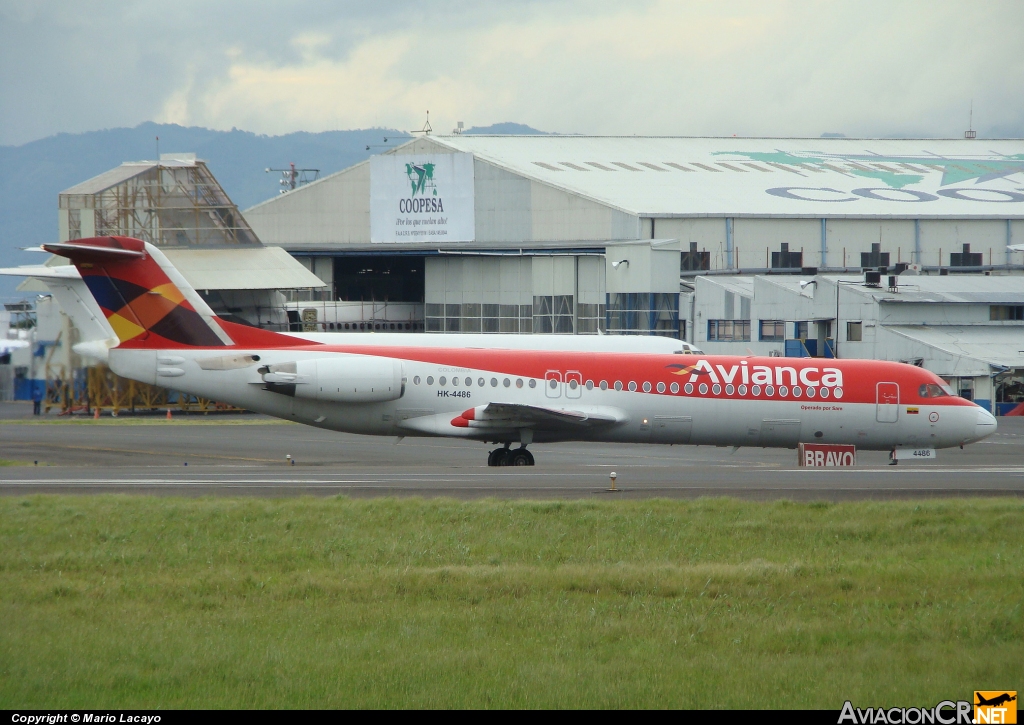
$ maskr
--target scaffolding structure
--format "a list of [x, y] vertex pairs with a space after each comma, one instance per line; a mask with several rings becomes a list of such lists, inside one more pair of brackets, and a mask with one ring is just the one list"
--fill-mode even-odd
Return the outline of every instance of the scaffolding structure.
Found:
[[162, 247], [218, 247], [240, 245], [260, 246], [260, 242], [234, 204], [203, 162], [189, 153], [173, 158], [162, 157], [158, 162], [128, 162], [59, 194], [59, 220], [61, 241], [108, 235], [132, 236]]
[[[61, 192], [58, 199], [60, 240], [64, 242], [76, 239], [110, 235], [134, 237], [164, 248], [190, 248], [261, 247], [260, 242], [238, 209], [201, 159], [197, 160], [194, 154], [163, 154], [159, 161], [129, 162]], [[112, 413], [173, 410], [204, 413], [239, 409], [214, 401], [119, 377], [102, 364], [81, 368], [58, 363], [53, 354], [58, 347], [59, 337], [48, 351], [45, 374], [46, 386], [45, 409], [57, 408], [63, 414], [107, 412]], [[68, 340], [69, 350], [75, 340]]]

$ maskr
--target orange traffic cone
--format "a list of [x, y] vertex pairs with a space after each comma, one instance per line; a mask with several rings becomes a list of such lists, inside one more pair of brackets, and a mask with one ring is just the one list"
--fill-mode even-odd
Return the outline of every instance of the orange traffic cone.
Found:
[[100, 416], [100, 412], [99, 408], [95, 408], [94, 411], [94, 417], [93, 415], [94, 420], [98, 420]]
[[168, 420], [172, 420], [172, 414], [171, 409], [167, 409], [166, 418]]

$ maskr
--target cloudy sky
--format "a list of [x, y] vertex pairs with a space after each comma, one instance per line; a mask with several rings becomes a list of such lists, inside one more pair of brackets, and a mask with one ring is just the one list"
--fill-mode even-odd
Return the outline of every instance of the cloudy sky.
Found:
[[76, 132], [156, 121], [273, 134], [382, 126], [409, 130], [421, 127], [427, 108], [436, 131], [448, 132], [460, 119], [470, 127], [511, 120], [558, 133], [817, 136], [826, 131], [860, 135], [961, 136], [973, 98], [975, 126], [983, 135], [1024, 135], [1024, 2], [1017, 0], [975, 2], [927, 0], [648, 2], [557, 0], [317, 2], [247, 2], [196, 0], [117, 2], [0, 0], [0, 144], [19, 144], [59, 132]]

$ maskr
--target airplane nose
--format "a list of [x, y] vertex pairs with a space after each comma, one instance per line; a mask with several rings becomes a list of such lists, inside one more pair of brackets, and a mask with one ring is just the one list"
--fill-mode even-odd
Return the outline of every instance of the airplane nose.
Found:
[[997, 431], [997, 422], [995, 417], [989, 412], [980, 408], [977, 411], [977, 422], [976, 420], [974, 439], [976, 441], [981, 440]]

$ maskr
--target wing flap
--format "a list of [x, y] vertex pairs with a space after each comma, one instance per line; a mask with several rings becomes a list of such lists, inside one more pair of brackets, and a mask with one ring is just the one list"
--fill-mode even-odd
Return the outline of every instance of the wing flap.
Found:
[[600, 427], [624, 422], [628, 419], [624, 412], [614, 408], [585, 406], [578, 409], [569, 409], [513, 403], [489, 403], [466, 411], [451, 421], [452, 426], [491, 429], [529, 428], [534, 430], [557, 432], [582, 428]]

